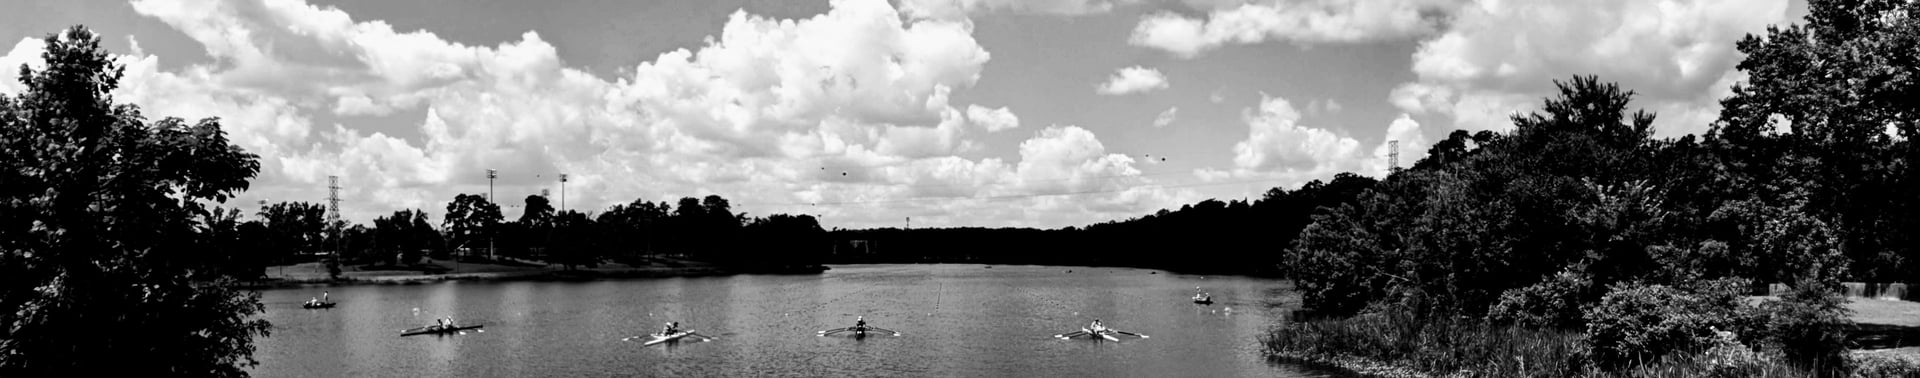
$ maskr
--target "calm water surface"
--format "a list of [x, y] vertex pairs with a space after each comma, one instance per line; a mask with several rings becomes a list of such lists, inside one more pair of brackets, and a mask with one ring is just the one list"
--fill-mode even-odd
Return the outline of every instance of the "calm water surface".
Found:
[[[1066, 267], [954, 265], [841, 265], [819, 275], [755, 275], [576, 282], [464, 282], [401, 286], [326, 287], [340, 306], [330, 310], [303, 310], [298, 305], [322, 289], [282, 289], [263, 292], [273, 330], [271, 337], [257, 340], [257, 376], [731, 376], [1148, 376], [1153, 377], [1318, 376], [1305, 368], [1267, 363], [1259, 354], [1256, 337], [1297, 303], [1282, 280], [1182, 275], [1138, 269]], [[645, 347], [622, 338], [654, 332], [669, 320], [719, 339], [707, 342], [683, 342]], [[1147, 334], [1152, 338], [1108, 342], [1054, 339], [1049, 336], [1074, 330], [1097, 317], [1113, 328]], [[452, 316], [466, 324], [485, 324], [484, 332], [452, 336], [398, 337], [398, 330], [428, 324], [438, 316]], [[865, 315], [871, 325], [903, 332], [902, 337], [815, 337], [816, 331], [851, 325], [854, 315]], [[1197, 285], [1215, 294], [1216, 304], [1201, 307], [1187, 300]]]

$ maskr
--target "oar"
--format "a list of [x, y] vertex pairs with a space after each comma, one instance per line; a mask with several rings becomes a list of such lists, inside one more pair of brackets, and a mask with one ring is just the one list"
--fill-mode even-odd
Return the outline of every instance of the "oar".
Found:
[[1149, 338], [1150, 336], [1142, 334], [1131, 332], [1125, 331], [1113, 330], [1113, 332], [1143, 338]]
[[1107, 340], [1114, 341], [1116, 342], [1120, 340], [1119, 339], [1114, 337], [1109, 334], [1105, 333], [1100, 333], [1099, 336]]
[[1063, 339], [1067, 339], [1084, 335], [1089, 333], [1083, 330], [1084, 331], [1075, 331], [1067, 333], [1059, 334], [1053, 336], [1053, 337]]
[[885, 332], [890, 333], [894, 336], [901, 336], [901, 332], [894, 331], [876, 327], [868, 326], [868, 330], [872, 331]]
[[849, 331], [853, 329], [849, 327], [847, 328], [838, 328], [820, 331], [818, 332], [818, 336], [824, 336], [836, 333]]
[[701, 338], [706, 341], [709, 341], [717, 339], [717, 337], [713, 337], [691, 331], [687, 331], [689, 332], [688, 336], [692, 336]]

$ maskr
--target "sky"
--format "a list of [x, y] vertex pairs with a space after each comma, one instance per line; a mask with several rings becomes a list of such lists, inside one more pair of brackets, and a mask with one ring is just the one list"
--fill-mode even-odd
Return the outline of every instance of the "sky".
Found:
[[1407, 167], [1452, 130], [1508, 130], [1508, 115], [1531, 111], [1554, 91], [1553, 81], [1590, 74], [1638, 93], [1633, 105], [1655, 113], [1658, 137], [1706, 132], [1731, 86], [1743, 80], [1736, 40], [1804, 17], [1804, 1], [1777, 0], [1032, 0], [639, 1], [387, 0], [24, 0], [0, 17], [0, 94], [23, 91], [14, 67], [39, 65], [43, 37], [77, 23], [96, 30], [127, 72], [114, 98], [140, 106], [148, 117], [219, 118], [235, 143], [261, 157], [262, 172], [229, 206], [255, 210], [261, 201], [326, 202], [330, 175], [339, 177], [342, 217], [360, 224], [400, 209], [422, 209], [437, 218], [457, 193], [496, 195], [507, 217], [518, 218], [525, 197], [544, 192], [567, 209], [596, 213], [616, 204], [720, 195], [747, 216], [814, 214], [827, 228], [926, 227], [1063, 227], [1126, 219], [1207, 199], [1253, 200], [1272, 188], [1291, 189], [1344, 172], [1380, 177], [1394, 155]]

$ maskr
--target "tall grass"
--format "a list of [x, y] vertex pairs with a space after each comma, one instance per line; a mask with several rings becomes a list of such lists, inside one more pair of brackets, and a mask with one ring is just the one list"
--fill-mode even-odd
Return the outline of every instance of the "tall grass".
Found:
[[1722, 352], [1673, 353], [1653, 360], [1605, 369], [1593, 362], [1584, 345], [1584, 336], [1579, 333], [1494, 325], [1474, 318], [1419, 318], [1398, 310], [1343, 319], [1286, 324], [1273, 328], [1262, 340], [1267, 354], [1276, 360], [1338, 369], [1371, 376], [1404, 377], [1800, 377], [1813, 375], [1782, 364], [1778, 358], [1745, 358], [1730, 364]]

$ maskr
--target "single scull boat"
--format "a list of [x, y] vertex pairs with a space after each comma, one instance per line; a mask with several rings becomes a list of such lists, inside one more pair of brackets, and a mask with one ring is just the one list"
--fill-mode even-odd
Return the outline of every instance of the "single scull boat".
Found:
[[432, 325], [427, 326], [401, 330], [401, 336], [408, 336], [428, 334], [441, 334], [464, 333], [463, 331], [479, 329], [485, 326], [483, 325], [451, 326]]

